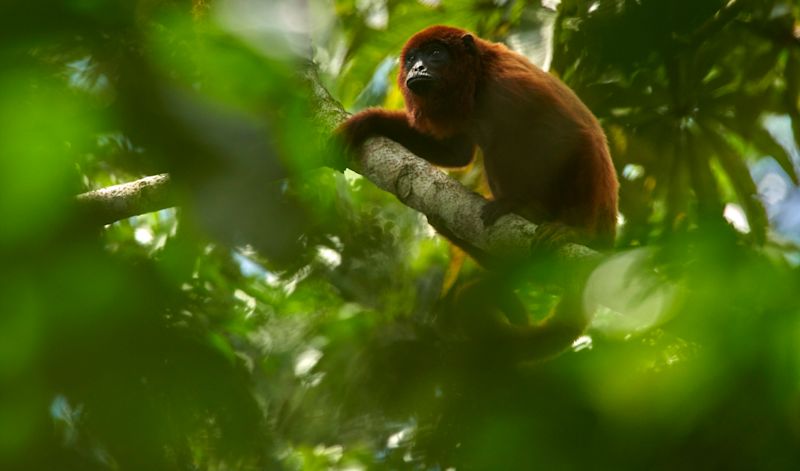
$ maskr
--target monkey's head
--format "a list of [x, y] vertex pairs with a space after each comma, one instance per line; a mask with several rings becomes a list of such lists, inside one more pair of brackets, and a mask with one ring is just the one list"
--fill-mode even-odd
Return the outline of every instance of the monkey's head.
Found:
[[456, 28], [444, 26], [432, 26], [417, 33], [408, 40], [401, 54], [401, 65], [398, 77], [398, 84], [402, 91], [408, 108], [413, 111], [422, 109], [423, 113], [429, 117], [435, 116], [446, 110], [454, 112], [471, 110], [476, 84], [480, 75], [479, 42], [469, 32]]

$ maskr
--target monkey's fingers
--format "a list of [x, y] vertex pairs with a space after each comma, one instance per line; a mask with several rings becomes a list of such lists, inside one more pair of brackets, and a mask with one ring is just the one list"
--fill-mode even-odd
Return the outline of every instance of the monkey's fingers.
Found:
[[551, 253], [564, 244], [577, 242], [579, 238], [577, 231], [571, 227], [559, 222], [546, 222], [538, 225], [531, 244], [531, 252], [534, 254]]

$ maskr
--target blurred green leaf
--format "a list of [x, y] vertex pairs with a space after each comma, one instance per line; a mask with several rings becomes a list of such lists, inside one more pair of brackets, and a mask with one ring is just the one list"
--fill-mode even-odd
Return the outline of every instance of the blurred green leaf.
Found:
[[[800, 260], [796, 185], [779, 174], [778, 165], [794, 180], [797, 151], [785, 128], [800, 142], [800, 65], [795, 35], [800, 7], [789, 1], [564, 0], [560, 2], [371, 0], [230, 2], [133, 1], [7, 2], [0, 7], [0, 116], [4, 124], [0, 153], [0, 469], [126, 470], [405, 469], [791, 469], [799, 461], [797, 408]], [[536, 57], [572, 87], [603, 124], [620, 178], [620, 238], [583, 292], [585, 305], [599, 305], [592, 327], [563, 355], [533, 364], [507, 364], [495, 354], [506, 346], [467, 337], [445, 286], [460, 286], [485, 275], [472, 261], [460, 262], [448, 241], [434, 234], [423, 217], [354, 172], [328, 169], [327, 135], [319, 135], [302, 73], [312, 52], [328, 90], [351, 110], [373, 105], [400, 108], [403, 100], [395, 83], [397, 55], [408, 36], [433, 23], [453, 24]], [[180, 206], [94, 228], [74, 208], [74, 196], [82, 191], [169, 171]], [[526, 275], [512, 278], [532, 320], [546, 318], [560, 289], [528, 281]], [[719, 221], [739, 202], [751, 231]], [[456, 175], [469, 185], [480, 186], [480, 165]], [[559, 274], [563, 266], [541, 263], [539, 272]], [[503, 293], [486, 292], [486, 304]]]
[[703, 137], [708, 140], [715, 152], [717, 158], [732, 182], [738, 198], [744, 209], [755, 240], [759, 243], [764, 242], [768, 225], [766, 212], [763, 205], [759, 200], [756, 185], [747, 167], [740, 156], [716, 130], [701, 123], [703, 131]]

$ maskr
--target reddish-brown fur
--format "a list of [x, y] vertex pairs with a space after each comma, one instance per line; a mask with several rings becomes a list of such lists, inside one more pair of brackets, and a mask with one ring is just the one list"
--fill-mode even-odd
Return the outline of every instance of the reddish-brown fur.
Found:
[[[537, 223], [548, 222], [561, 223], [579, 230], [589, 244], [608, 247], [613, 244], [616, 228], [618, 182], [601, 126], [591, 112], [564, 83], [532, 64], [528, 59], [500, 44], [474, 38], [464, 30], [443, 26], [433, 26], [414, 35], [403, 48], [398, 83], [405, 97], [406, 111], [369, 109], [355, 115], [344, 124], [341, 131], [351, 146], [358, 145], [371, 135], [384, 135], [397, 141], [418, 155], [436, 164], [447, 166], [463, 166], [471, 160], [476, 145], [483, 151], [487, 179], [497, 206], [516, 212]], [[416, 94], [406, 84], [408, 55], [433, 42], [444, 44], [451, 60], [441, 69], [434, 93]]]

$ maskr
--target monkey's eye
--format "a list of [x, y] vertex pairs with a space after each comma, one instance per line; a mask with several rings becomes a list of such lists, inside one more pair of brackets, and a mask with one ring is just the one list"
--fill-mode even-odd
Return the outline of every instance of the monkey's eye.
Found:
[[448, 57], [447, 52], [442, 46], [432, 46], [427, 52], [428, 57], [432, 62], [437, 63], [442, 63], [446, 61]]

